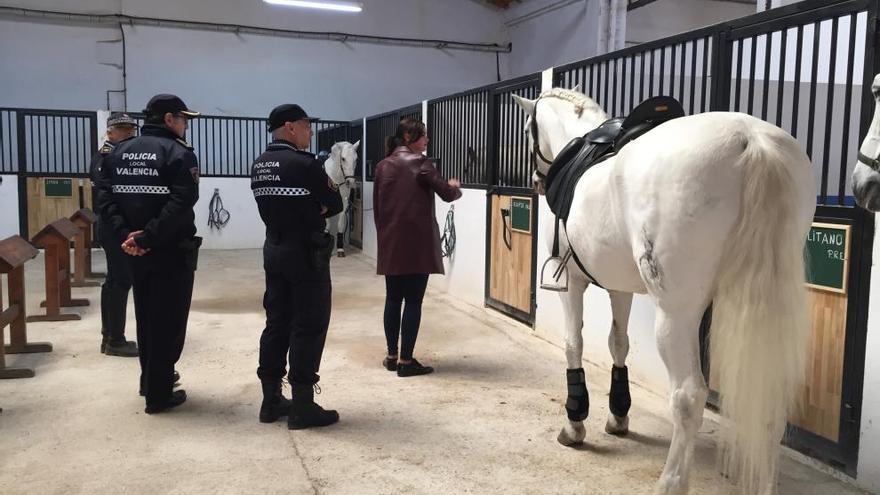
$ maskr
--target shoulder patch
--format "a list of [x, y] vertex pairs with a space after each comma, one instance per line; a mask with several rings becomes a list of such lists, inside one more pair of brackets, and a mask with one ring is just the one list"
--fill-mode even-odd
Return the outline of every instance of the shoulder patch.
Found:
[[175, 141], [179, 144], [183, 146], [187, 149], [189, 150], [193, 150], [193, 147], [185, 140], [181, 138], [176, 138]]
[[112, 152], [113, 148], [112, 146], [108, 144], [104, 144], [98, 151], [102, 154], [106, 155]]

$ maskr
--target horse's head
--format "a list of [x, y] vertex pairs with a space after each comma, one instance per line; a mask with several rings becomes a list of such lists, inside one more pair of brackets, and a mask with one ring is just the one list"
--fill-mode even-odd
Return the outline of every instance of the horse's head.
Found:
[[875, 109], [873, 119], [866, 136], [859, 149], [858, 160], [852, 176], [853, 191], [857, 204], [870, 211], [876, 212], [880, 210], [880, 160], [880, 121], [880, 73], [874, 79], [872, 86], [872, 92], [875, 99]]
[[339, 183], [345, 183], [351, 187], [353, 187], [356, 180], [355, 172], [358, 158], [357, 151], [360, 141], [353, 144], [345, 141], [335, 143], [331, 148], [330, 157], [328, 161], [332, 160], [332, 166], [337, 168], [328, 172], [328, 176], [332, 172], [333, 176], [330, 176]]
[[544, 180], [556, 155], [573, 139], [598, 126], [608, 118], [593, 100], [575, 89], [553, 88], [541, 94], [538, 99], [532, 100], [515, 95], [512, 95], [515, 102], [524, 109], [528, 117], [526, 121], [524, 132], [528, 133], [530, 145], [536, 162], [536, 168], [533, 174], [533, 184], [538, 194], [544, 194]]

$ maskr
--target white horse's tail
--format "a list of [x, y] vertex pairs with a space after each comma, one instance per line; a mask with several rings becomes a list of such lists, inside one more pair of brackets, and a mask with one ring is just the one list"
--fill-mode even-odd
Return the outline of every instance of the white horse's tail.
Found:
[[768, 493], [775, 481], [779, 442], [784, 432], [787, 416], [794, 404], [804, 378], [810, 328], [807, 310], [803, 251], [806, 235], [804, 177], [812, 173], [809, 160], [789, 135], [762, 129], [744, 130], [735, 139], [742, 138], [746, 148], [738, 164], [743, 173], [742, 212], [723, 254], [717, 282], [710, 339], [710, 365], [720, 393], [722, 412], [731, 422], [721, 434], [722, 461], [726, 473], [739, 479], [742, 492], [751, 494]]

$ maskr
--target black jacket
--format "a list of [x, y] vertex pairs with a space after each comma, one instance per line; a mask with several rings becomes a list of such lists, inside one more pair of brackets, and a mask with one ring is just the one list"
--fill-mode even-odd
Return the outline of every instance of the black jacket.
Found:
[[[313, 154], [299, 150], [291, 143], [281, 140], [276, 140], [269, 145], [266, 151], [257, 158], [251, 167], [251, 188], [258, 206], [259, 212], [267, 228], [267, 235], [289, 238], [300, 237], [305, 238], [312, 233], [323, 231], [325, 227], [325, 218], [336, 215], [342, 211], [342, 200], [337, 190], [331, 187], [331, 183], [320, 163]], [[328, 208], [322, 216], [321, 206]]]
[[165, 127], [147, 124], [142, 128], [141, 135], [118, 143], [114, 149], [104, 160], [99, 172], [98, 191], [99, 211], [121, 239], [127, 238], [130, 232], [144, 230], [134, 238], [139, 247], [154, 249], [177, 247], [184, 241], [192, 239], [196, 232], [193, 208], [198, 198], [198, 161], [190, 146]]
[[98, 197], [100, 191], [97, 187], [97, 185], [100, 181], [100, 176], [103, 160], [111, 153], [115, 146], [114, 144], [109, 141], [105, 141], [104, 143], [92, 157], [91, 159], [89, 171], [90, 180], [92, 188], [92, 203], [91, 207], [92, 211], [100, 216], [99, 205], [100, 203]]

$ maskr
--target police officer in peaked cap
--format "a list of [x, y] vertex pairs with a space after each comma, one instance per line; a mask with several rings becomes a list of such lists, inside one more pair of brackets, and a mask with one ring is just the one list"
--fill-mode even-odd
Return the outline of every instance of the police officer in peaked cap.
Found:
[[193, 288], [194, 274], [201, 238], [195, 236], [196, 231], [193, 208], [198, 198], [199, 165], [192, 148], [184, 139], [189, 119], [197, 117], [198, 113], [190, 110], [179, 97], [167, 93], [152, 97], [144, 111], [146, 119], [140, 136], [121, 142], [105, 160], [99, 185], [101, 215], [109, 222], [117, 237], [124, 240], [121, 245], [123, 251], [128, 254], [132, 271], [141, 375], [141, 392], [146, 398], [146, 414], [158, 413], [182, 404], [187, 398], [184, 390], [172, 391], [176, 373], [174, 367], [182, 351]]
[[[266, 288], [264, 300], [267, 321], [260, 340], [259, 366], [257, 372], [262, 384], [263, 398], [259, 416], [261, 422], [270, 423], [287, 414], [289, 429], [299, 429], [334, 424], [339, 417], [336, 411], [323, 409], [314, 402], [314, 392], [321, 392], [317, 385], [319, 367], [325, 343], [331, 313], [331, 286], [329, 262], [334, 247], [333, 238], [325, 232], [325, 219], [342, 212], [342, 200], [314, 155], [307, 152], [312, 136], [311, 122], [315, 121], [298, 104], [284, 104], [273, 109], [268, 118], [268, 129], [274, 139], [251, 166], [251, 187], [261, 216], [266, 226], [266, 238], [263, 251]], [[289, 402], [281, 393], [281, 381], [285, 374], [289, 355], [288, 379], [292, 389], [292, 398]]]
[[138, 357], [137, 343], [125, 340], [126, 312], [129, 292], [132, 285], [130, 268], [126, 255], [120, 247], [124, 239], [117, 238], [114, 231], [103, 215], [99, 215], [98, 203], [99, 191], [96, 187], [104, 160], [118, 143], [134, 137], [138, 126], [136, 121], [129, 114], [117, 112], [111, 114], [107, 120], [106, 138], [100, 149], [93, 155], [90, 166], [90, 176], [93, 188], [92, 201], [92, 208], [98, 215], [98, 221], [96, 225], [96, 234], [104, 251], [107, 265], [107, 274], [101, 290], [101, 324], [102, 342], [99, 351], [109, 356]]

